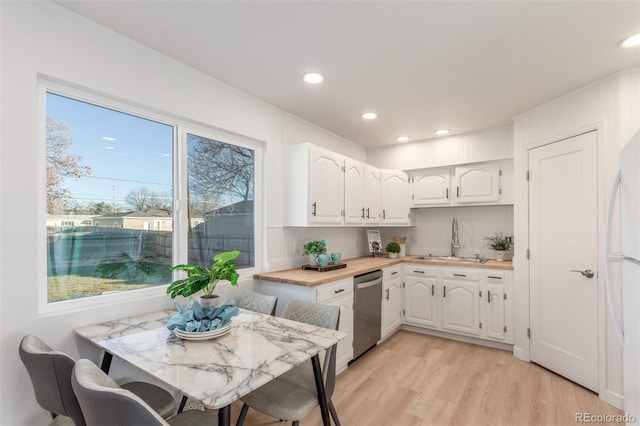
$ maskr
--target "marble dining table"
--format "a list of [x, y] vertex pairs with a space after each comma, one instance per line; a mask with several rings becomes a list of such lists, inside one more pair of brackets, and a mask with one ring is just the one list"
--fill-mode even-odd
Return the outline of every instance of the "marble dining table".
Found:
[[230, 405], [238, 399], [307, 360], [312, 360], [323, 424], [330, 425], [319, 355], [345, 337], [346, 333], [241, 309], [238, 315], [232, 318], [230, 332], [210, 340], [183, 340], [166, 328], [169, 318], [177, 313], [174, 309], [158, 311], [81, 327], [75, 330], [78, 335], [101, 348], [105, 351], [102, 363], [102, 369], [108, 372], [112, 357], [117, 357], [147, 373], [211, 409], [218, 409], [218, 420], [221, 425], [230, 425]]

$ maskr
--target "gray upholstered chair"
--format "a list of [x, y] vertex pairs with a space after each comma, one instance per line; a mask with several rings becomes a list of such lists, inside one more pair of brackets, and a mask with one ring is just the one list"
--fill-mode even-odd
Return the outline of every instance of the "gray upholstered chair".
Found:
[[241, 293], [239, 297], [236, 300], [236, 305], [240, 308], [271, 315], [275, 315], [277, 301], [277, 297], [275, 296], [266, 295], [247, 290]]
[[[241, 398], [243, 405], [237, 424], [239, 426], [243, 424], [249, 407], [268, 415], [283, 420], [292, 420], [294, 426], [298, 425], [300, 420], [318, 406], [318, 399], [312, 365], [310, 360], [271, 381], [258, 389]], [[294, 300], [288, 303], [283, 312], [282, 317], [293, 320], [332, 329], [338, 329], [340, 312], [338, 307]], [[335, 386], [336, 355], [337, 345], [333, 345], [325, 354], [323, 370], [327, 399], [330, 413], [336, 425], [340, 425], [337, 413], [331, 399]]]
[[[86, 423], [71, 384], [72, 371], [75, 361], [65, 353], [54, 350], [35, 335], [25, 335], [21, 341], [19, 348], [19, 355], [30, 377], [38, 404], [44, 409], [50, 412], [54, 420], [51, 424], [58, 425], [71, 425], [84, 426]], [[124, 385], [124, 386], [148, 402], [161, 416], [166, 417], [172, 415], [175, 410], [175, 400], [169, 392], [157, 386], [142, 382], [132, 382]]]
[[179, 425], [177, 426], [214, 425], [218, 423], [216, 419], [196, 410], [186, 411], [166, 420], [157, 414], [147, 403], [130, 391], [122, 388], [91, 361], [85, 359], [81, 359], [76, 362], [72, 372], [71, 382], [84, 416], [88, 425], [129, 426]]

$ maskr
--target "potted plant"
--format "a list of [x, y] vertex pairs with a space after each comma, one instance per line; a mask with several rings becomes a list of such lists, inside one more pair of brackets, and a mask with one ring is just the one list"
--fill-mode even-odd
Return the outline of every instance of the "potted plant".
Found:
[[166, 290], [172, 299], [179, 295], [187, 297], [202, 291], [204, 292], [204, 296], [201, 296], [201, 305], [216, 305], [216, 300], [218, 296], [213, 294], [216, 286], [220, 280], [228, 280], [232, 285], [236, 286], [239, 277], [234, 260], [241, 254], [238, 250], [233, 251], [223, 252], [214, 256], [214, 262], [209, 268], [198, 265], [182, 264], [171, 267], [170, 270], [183, 270], [188, 274], [187, 278], [174, 281]]
[[304, 245], [304, 254], [308, 256], [310, 265], [317, 265], [317, 256], [321, 254], [327, 253], [327, 249], [326, 244], [324, 240], [318, 240], [314, 241], [311, 241]]
[[397, 243], [392, 241], [387, 244], [385, 250], [389, 253], [389, 257], [392, 258], [397, 258], [399, 253], [401, 252], [401, 248], [399, 244]]
[[487, 246], [496, 251], [496, 261], [504, 261], [505, 251], [510, 250], [512, 244], [504, 237], [502, 233], [497, 233], [492, 237], [484, 237], [489, 242]]

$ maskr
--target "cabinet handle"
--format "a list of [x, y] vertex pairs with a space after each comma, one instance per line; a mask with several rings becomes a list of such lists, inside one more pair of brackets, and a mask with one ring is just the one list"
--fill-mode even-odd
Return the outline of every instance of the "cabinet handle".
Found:
[[415, 273], [419, 273], [424, 274], [425, 272], [426, 271], [417, 270], [412, 271]]
[[361, 209], [362, 211], [361, 217], [364, 218], [365, 218], [365, 209], [364, 207]]
[[491, 303], [491, 297], [489, 289], [487, 292], [487, 302], [490, 303]]
[[449, 199], [449, 188], [446, 188], [446, 199]]
[[459, 186], [457, 186], [456, 196], [459, 198]]
[[399, 273], [396, 271], [394, 272], [392, 272], [391, 275], [395, 275]]
[[345, 291], [344, 287], [343, 289], [335, 290], [334, 291], [335, 294], [337, 294]]
[[501, 280], [503, 278], [499, 276], [492, 276], [488, 275], [487, 277], [493, 279], [497, 279]]
[[460, 277], [466, 277], [466, 274], [460, 274], [454, 273], [453, 276]]
[[370, 210], [368, 207], [366, 210], [366, 218], [369, 219], [370, 217]]
[[314, 202], [312, 204], [313, 211], [312, 212], [312, 216], [316, 216], [317, 204], [318, 203]]
[[389, 289], [386, 289], [385, 291], [386, 293], [386, 297], [385, 295], [386, 300], [389, 300]]
[[383, 219], [386, 219], [386, 211], [387, 210], [383, 209]]
[[443, 297], [447, 298], [446, 297], [446, 286], [443, 286]]
[[432, 284], [431, 289], [432, 296], [435, 296], [435, 285], [433, 285]]

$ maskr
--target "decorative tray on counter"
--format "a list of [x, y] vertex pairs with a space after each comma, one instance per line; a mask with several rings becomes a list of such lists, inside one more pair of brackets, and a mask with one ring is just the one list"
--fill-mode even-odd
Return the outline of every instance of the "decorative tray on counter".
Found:
[[328, 271], [344, 268], [346, 268], [347, 264], [345, 263], [340, 263], [338, 264], [331, 264], [324, 267], [319, 265], [302, 265], [302, 269], [305, 270], [315, 270], [319, 272], [323, 272]]

